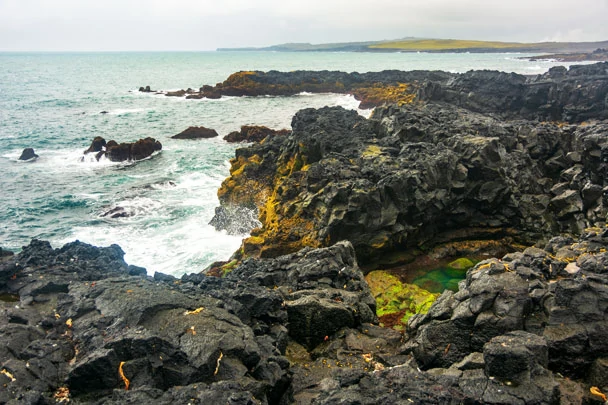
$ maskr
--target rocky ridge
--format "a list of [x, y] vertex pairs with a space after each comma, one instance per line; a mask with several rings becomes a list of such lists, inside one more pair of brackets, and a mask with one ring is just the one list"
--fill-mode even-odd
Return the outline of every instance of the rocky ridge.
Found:
[[327, 92], [351, 94], [361, 102], [360, 108], [370, 108], [389, 103], [405, 104], [414, 101], [438, 101], [451, 104], [478, 112], [491, 113], [503, 118], [518, 118], [553, 121], [582, 122], [589, 119], [608, 119], [606, 96], [608, 89], [608, 61], [591, 65], [572, 66], [568, 69], [561, 67], [554, 67], [544, 74], [530, 77], [518, 74], [493, 71], [471, 71], [460, 74], [437, 71], [401, 71], [389, 70], [380, 72], [352, 73], [333, 71], [309, 71], [277, 72], [245, 71], [234, 73], [224, 81], [213, 86], [202, 86], [198, 92], [191, 89], [167, 93], [168, 96], [185, 96], [189, 98], [219, 98], [223, 96], [258, 96], [262, 95], [289, 96], [304, 92], [320, 93]]

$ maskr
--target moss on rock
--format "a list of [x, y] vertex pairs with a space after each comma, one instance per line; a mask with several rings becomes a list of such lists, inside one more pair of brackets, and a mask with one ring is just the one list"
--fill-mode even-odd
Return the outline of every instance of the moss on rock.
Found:
[[431, 293], [415, 285], [402, 283], [397, 277], [385, 271], [372, 271], [365, 278], [371, 289], [373, 295], [376, 300], [377, 310], [377, 314], [382, 324], [387, 327], [391, 327], [398, 330], [403, 330], [410, 317], [418, 313], [426, 313], [432, 304], [440, 294], [436, 293]]

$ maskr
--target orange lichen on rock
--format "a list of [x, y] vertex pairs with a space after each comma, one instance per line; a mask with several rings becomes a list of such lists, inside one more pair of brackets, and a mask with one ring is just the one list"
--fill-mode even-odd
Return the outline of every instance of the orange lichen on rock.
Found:
[[125, 385], [125, 390], [128, 390], [129, 388], [130, 383], [129, 379], [125, 376], [123, 369], [125, 362], [123, 361], [124, 362], [120, 362], [118, 372], [119, 370], [119, 375], [123, 381]]
[[359, 108], [372, 108], [387, 103], [394, 103], [400, 105], [407, 104], [413, 102], [415, 95], [411, 90], [411, 86], [404, 83], [398, 83], [394, 85], [379, 83], [375, 83], [368, 86], [358, 88], [351, 91], [355, 98], [361, 102]]

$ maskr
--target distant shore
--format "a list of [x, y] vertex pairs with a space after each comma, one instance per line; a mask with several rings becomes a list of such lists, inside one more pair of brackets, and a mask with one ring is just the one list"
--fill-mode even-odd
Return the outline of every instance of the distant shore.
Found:
[[608, 41], [586, 42], [545, 42], [531, 43], [487, 41], [450, 39], [407, 38], [398, 40], [316, 44], [304, 43], [290, 43], [274, 45], [266, 47], [218, 48], [217, 51], [260, 51], [283, 52], [378, 52], [382, 53], [391, 52], [421, 52], [444, 53], [488, 53], [511, 52], [534, 53], [569, 54], [574, 53], [587, 54], [599, 49], [608, 48]]
[[560, 62], [575, 62], [592, 61], [599, 62], [608, 61], [608, 49], [599, 48], [591, 52], [567, 53], [555, 54], [541, 55], [529, 57], [523, 57], [519, 59], [525, 59], [531, 61], [548, 60], [552, 60]]

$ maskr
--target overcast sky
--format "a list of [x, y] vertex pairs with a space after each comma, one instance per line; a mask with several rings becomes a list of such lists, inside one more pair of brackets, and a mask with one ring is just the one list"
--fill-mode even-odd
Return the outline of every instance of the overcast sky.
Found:
[[421, 37], [531, 42], [546, 41], [591, 41], [608, 40], [608, 0], [329, 0], [94, 0], [0, 0], [0, 51], [38, 50], [49, 51], [80, 50], [98, 51], [127, 50], [211, 50], [219, 47], [262, 46], [288, 42], [306, 42], [315, 43], [394, 39], [412, 36]]

